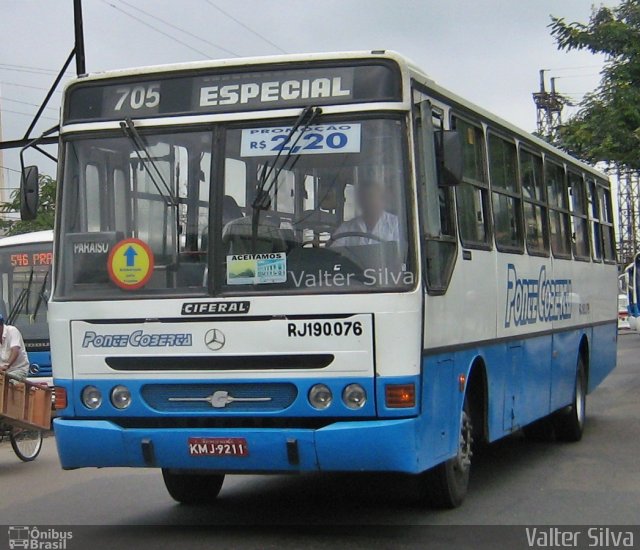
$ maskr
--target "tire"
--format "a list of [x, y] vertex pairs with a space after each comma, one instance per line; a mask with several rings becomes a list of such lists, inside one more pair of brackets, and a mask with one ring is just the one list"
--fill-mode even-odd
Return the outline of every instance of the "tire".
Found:
[[577, 364], [573, 401], [571, 405], [566, 409], [557, 412], [554, 416], [554, 426], [557, 439], [561, 441], [570, 442], [576, 442], [580, 440], [583, 434], [586, 414], [587, 380], [585, 362], [581, 354]]
[[10, 433], [10, 442], [14, 452], [21, 461], [28, 462], [33, 461], [39, 454], [41, 450], [43, 441], [42, 432], [38, 430], [31, 430], [13, 429]]
[[219, 494], [225, 478], [224, 474], [210, 474], [188, 473], [178, 470], [163, 469], [162, 473], [165, 485], [171, 497], [179, 503], [187, 505], [205, 504], [214, 502]]
[[443, 509], [452, 509], [461, 505], [467, 493], [470, 475], [473, 437], [473, 428], [469, 405], [466, 397], [461, 414], [459, 441], [457, 455], [450, 459], [421, 474], [420, 475], [420, 500], [432, 507]]

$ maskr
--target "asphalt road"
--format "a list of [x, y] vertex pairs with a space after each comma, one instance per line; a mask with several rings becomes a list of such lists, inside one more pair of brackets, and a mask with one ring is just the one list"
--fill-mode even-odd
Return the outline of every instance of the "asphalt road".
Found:
[[[274, 525], [315, 526], [321, 533], [324, 527], [358, 525], [496, 525], [500, 524], [639, 525], [640, 519], [640, 335], [626, 333], [619, 338], [618, 367], [587, 400], [587, 428], [581, 443], [533, 443], [516, 434], [489, 447], [474, 459], [470, 492], [462, 508], [451, 511], [424, 510], [406, 502], [411, 480], [395, 475], [228, 476], [217, 503], [208, 507], [184, 507], [173, 502], [165, 490], [159, 470], [118, 469], [62, 471], [59, 466], [53, 438], [46, 438], [41, 456], [33, 463], [19, 463], [7, 443], [0, 444], [0, 524], [59, 525], [152, 525], [175, 526], [183, 548], [194, 548], [202, 533], [194, 527], [216, 525], [229, 536], [215, 547], [237, 547], [249, 541], [263, 541], [255, 547], [290, 547], [276, 536], [268, 545], [261, 536]], [[380, 539], [375, 530], [359, 530], [347, 539], [352, 547], [402, 547], [402, 529], [390, 539]], [[349, 537], [349, 528], [336, 531]], [[236, 526], [253, 526], [250, 531]]]

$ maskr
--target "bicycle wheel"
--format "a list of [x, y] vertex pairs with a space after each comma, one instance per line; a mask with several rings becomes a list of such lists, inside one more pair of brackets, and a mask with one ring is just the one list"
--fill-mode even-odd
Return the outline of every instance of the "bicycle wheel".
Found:
[[13, 449], [18, 458], [25, 462], [33, 461], [37, 457], [41, 450], [43, 438], [41, 430], [20, 429], [14, 428], [10, 434], [10, 442]]

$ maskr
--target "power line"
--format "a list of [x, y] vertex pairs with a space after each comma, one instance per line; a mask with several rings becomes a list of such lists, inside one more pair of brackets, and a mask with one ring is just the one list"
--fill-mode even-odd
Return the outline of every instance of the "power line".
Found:
[[[38, 104], [32, 103], [14, 99], [4, 97], [0, 97], [1, 102], [2, 101], [7, 101], [20, 104], [37, 107], [39, 108], [41, 106]], [[52, 107], [45, 107], [45, 109], [50, 109], [56, 111], [58, 110]]]
[[555, 76], [556, 79], [559, 80], [575, 79], [580, 78], [587, 78], [596, 76], [597, 73], [581, 73], [581, 74], [565, 76]]
[[14, 67], [7, 67], [0, 65], [0, 70], [17, 72], [33, 74], [40, 75], [51, 75], [56, 73], [54, 73], [34, 70], [32, 69], [25, 69]]
[[[50, 69], [43, 68], [24, 65], [9, 64], [5, 63], [0, 63], [0, 68], [4, 70], [23, 72], [31, 73], [36, 74], [42, 74], [57, 75], [58, 71]], [[67, 72], [64, 74], [72, 75], [72, 73]]]
[[105, 4], [109, 6], [123, 14], [135, 20], [146, 27], [150, 28], [168, 38], [196, 52], [206, 58], [210, 58], [210, 55], [196, 48], [195, 48], [183, 41], [170, 34], [167, 33], [134, 15], [105, 0], [100, 0]]
[[0, 165], [0, 169], [2, 169], [13, 172], [20, 174], [21, 172], [18, 170], [4, 166]]
[[[34, 118], [35, 114], [36, 113], [28, 113], [17, 111], [5, 109], [0, 109], [0, 113], [8, 113], [22, 115]], [[55, 121], [59, 120], [56, 118], [50, 117], [43, 115], [42, 114], [40, 118]]]
[[282, 53], [287, 54], [288, 52], [283, 49], [272, 41], [260, 33], [256, 31], [241, 21], [218, 6], [210, 0], [205, 0], [205, 2], [218, 11], [241, 26], [273, 47]]
[[238, 54], [220, 45], [198, 36], [191, 32], [175, 25], [138, 7], [129, 3], [124, 0], [120, 0], [121, 3], [139, 12], [172, 28], [189, 36], [216, 48], [229, 54], [238, 57]]
[[[49, 88], [42, 87], [38, 86], [29, 85], [6, 81], [0, 81], [0, 85], [5, 85], [10, 86], [27, 88], [32, 89], [45, 91], [49, 91]], [[59, 94], [63, 92], [56, 90], [55, 90], [54, 94], [55, 93]]]
[[584, 65], [582, 66], [577, 66], [555, 67], [551, 67], [543, 70], [550, 71], [570, 71], [574, 70], [593, 69], [602, 69], [602, 65]]

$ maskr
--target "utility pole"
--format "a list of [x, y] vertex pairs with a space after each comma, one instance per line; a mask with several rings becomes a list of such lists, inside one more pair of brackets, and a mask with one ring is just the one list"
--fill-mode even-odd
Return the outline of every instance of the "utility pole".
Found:
[[86, 73], [85, 54], [82, 11], [81, 0], [74, 0], [74, 26], [75, 46], [74, 46], [76, 65], [76, 74], [79, 76]]

